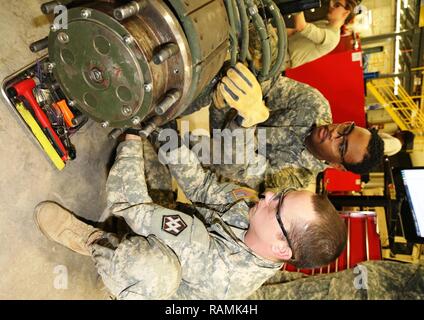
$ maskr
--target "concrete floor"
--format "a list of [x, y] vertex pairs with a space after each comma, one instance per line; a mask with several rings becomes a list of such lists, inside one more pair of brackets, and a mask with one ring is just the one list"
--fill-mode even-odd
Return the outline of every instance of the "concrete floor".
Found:
[[[69, 164], [62, 173], [57, 171], [46, 158], [39, 147], [30, 140], [4, 102], [0, 99], [0, 299], [104, 299], [108, 297], [98, 277], [91, 259], [74, 253], [65, 248], [48, 241], [38, 230], [33, 221], [33, 209], [41, 201], [52, 200], [60, 203], [77, 214], [93, 221], [98, 221], [105, 207], [105, 184], [108, 163], [115, 144], [107, 139], [107, 132], [98, 125], [91, 122], [72, 138], [78, 154], [77, 159]], [[49, 30], [49, 20], [41, 14], [40, 7], [44, 0], [22, 0], [16, 1], [0, 0], [0, 81], [38, 58], [28, 50], [30, 43], [46, 36]]]

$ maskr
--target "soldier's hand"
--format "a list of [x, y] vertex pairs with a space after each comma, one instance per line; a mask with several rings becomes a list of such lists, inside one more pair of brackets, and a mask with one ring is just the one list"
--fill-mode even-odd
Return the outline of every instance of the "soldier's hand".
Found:
[[262, 92], [261, 87], [256, 78], [250, 71], [248, 68], [241, 63], [238, 63], [235, 67], [228, 70], [227, 74], [221, 81], [217, 88], [217, 92], [213, 99], [219, 102], [223, 100], [232, 108], [236, 109], [238, 113], [243, 118], [242, 127], [250, 127], [267, 120], [269, 116], [269, 111], [262, 99]]

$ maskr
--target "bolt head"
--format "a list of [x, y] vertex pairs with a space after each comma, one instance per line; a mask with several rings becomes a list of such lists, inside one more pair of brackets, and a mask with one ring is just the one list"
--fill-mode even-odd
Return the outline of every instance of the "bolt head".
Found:
[[50, 30], [53, 32], [55, 32], [59, 30], [59, 26], [55, 25], [57, 24], [53, 24], [50, 26]]
[[132, 124], [134, 125], [137, 125], [141, 123], [141, 119], [137, 116], [138, 117], [134, 117], [132, 120]]
[[132, 114], [132, 110], [131, 107], [126, 105], [127, 106], [123, 106], [122, 109], [122, 114], [126, 116], [128, 116]]
[[124, 42], [128, 45], [132, 44], [134, 40], [132, 36], [130, 35], [128, 35], [124, 37]]
[[68, 34], [64, 32], [59, 32], [61, 33], [58, 33], [57, 37], [59, 42], [64, 43], [64, 44], [69, 43], [69, 36]]
[[81, 17], [85, 19], [89, 18], [91, 15], [91, 10], [87, 9], [83, 9], [81, 12]]
[[55, 68], [56, 64], [54, 62], [50, 62], [48, 63], [47, 64], [47, 71], [50, 73], [52, 73], [54, 68]]
[[105, 128], [109, 127], [109, 122], [107, 121], [103, 122], [101, 124], [102, 129], [103, 128]]
[[68, 105], [72, 107], [75, 107], [76, 106], [76, 102], [74, 100], [70, 100], [69, 102], [68, 100]]
[[90, 71], [90, 75], [89, 75], [91, 80], [97, 83], [100, 83], [104, 81], [104, 78], [102, 73], [99, 69], [95, 68], [94, 68]]
[[144, 85], [144, 90], [147, 92], [151, 92], [153, 88], [152, 84], [150, 83]]

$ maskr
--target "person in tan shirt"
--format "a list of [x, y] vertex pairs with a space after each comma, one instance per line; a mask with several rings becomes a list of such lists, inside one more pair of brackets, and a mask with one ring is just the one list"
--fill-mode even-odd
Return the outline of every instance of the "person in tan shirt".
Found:
[[312, 23], [306, 22], [303, 12], [294, 15], [295, 28], [288, 28], [288, 51], [286, 57], [286, 69], [290, 68], [294, 68], [317, 59], [332, 51], [338, 44], [340, 40], [341, 27], [345, 24], [351, 22], [354, 16], [354, 9], [360, 1], [354, 0], [331, 0], [327, 17], [327, 20], [322, 20]]

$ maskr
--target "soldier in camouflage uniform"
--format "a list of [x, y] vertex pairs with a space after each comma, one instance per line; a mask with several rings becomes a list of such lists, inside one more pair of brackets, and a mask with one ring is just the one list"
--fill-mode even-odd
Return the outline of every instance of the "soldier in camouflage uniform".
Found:
[[[295, 253], [300, 264], [326, 264], [343, 250], [346, 234], [343, 223], [335, 211], [328, 215], [328, 209], [323, 214], [334, 219], [334, 223], [342, 225], [337, 240], [328, 239], [326, 234], [317, 234], [318, 239], [310, 239], [314, 242], [324, 241], [323, 247], [333, 247], [315, 259], [317, 250], [313, 250], [314, 258], [303, 262], [299, 260], [303, 253], [295, 243], [289, 244], [289, 238], [294, 237], [297, 228], [307, 231], [320, 223], [312, 198], [317, 196], [305, 191], [290, 191], [284, 199], [269, 193], [251, 209], [247, 204], [257, 199], [254, 192], [230, 183], [219, 184], [212, 173], [204, 171], [195, 155], [185, 145], [168, 153], [170, 171], [189, 199], [195, 204], [202, 219], [154, 204], [148, 193], [144, 173], [143, 144], [139, 137], [127, 135], [127, 140], [119, 145], [115, 164], [112, 168], [107, 182], [108, 206], [113, 214], [124, 218], [134, 233], [121, 238], [83, 223], [57, 204], [50, 202], [41, 203], [35, 210], [35, 220], [41, 231], [49, 238], [81, 254], [92, 256], [98, 271], [110, 292], [118, 299], [242, 299], [251, 294], [280, 269], [284, 260], [289, 260]], [[283, 221], [288, 238], [282, 234], [280, 228]], [[280, 215], [281, 224], [276, 220], [276, 214]], [[299, 232], [298, 237], [302, 238], [306, 235]]]
[[[246, 108], [257, 109], [264, 103], [269, 110], [269, 118], [264, 121], [257, 121], [256, 130], [266, 130], [266, 155], [267, 163], [266, 167], [257, 169], [256, 179], [252, 181], [246, 172], [249, 167], [249, 162], [242, 165], [215, 165], [215, 170], [218, 174], [235, 181], [245, 183], [254, 189], [258, 188], [257, 181], [265, 180], [265, 188], [280, 188], [284, 187], [305, 188], [309, 185], [319, 172], [323, 171], [329, 165], [359, 173], [367, 172], [381, 161], [383, 154], [383, 142], [376, 132], [355, 126], [351, 123], [333, 124], [329, 103], [319, 91], [307, 85], [280, 75], [275, 81], [268, 81], [262, 84], [262, 91], [266, 94], [263, 102], [261, 94], [254, 93], [255, 89], [259, 85], [248, 69], [239, 63], [235, 68], [231, 68], [227, 75], [218, 86], [214, 98], [215, 107], [211, 107], [211, 126], [216, 129], [225, 127], [225, 116], [231, 107], [237, 110], [240, 115], [240, 109]], [[231, 129], [244, 127], [231, 120], [227, 126]], [[250, 106], [240, 105], [239, 101], [246, 101]], [[225, 152], [232, 153], [235, 151], [226, 149]]]
[[308, 276], [302, 273], [288, 272], [280, 272], [252, 295], [248, 298], [253, 300], [262, 299], [297, 299], [312, 300], [333, 299], [366, 300], [411, 299], [424, 300], [424, 264], [408, 264], [390, 261], [369, 261], [360, 264], [355, 268], [335, 273], [324, 275]]

